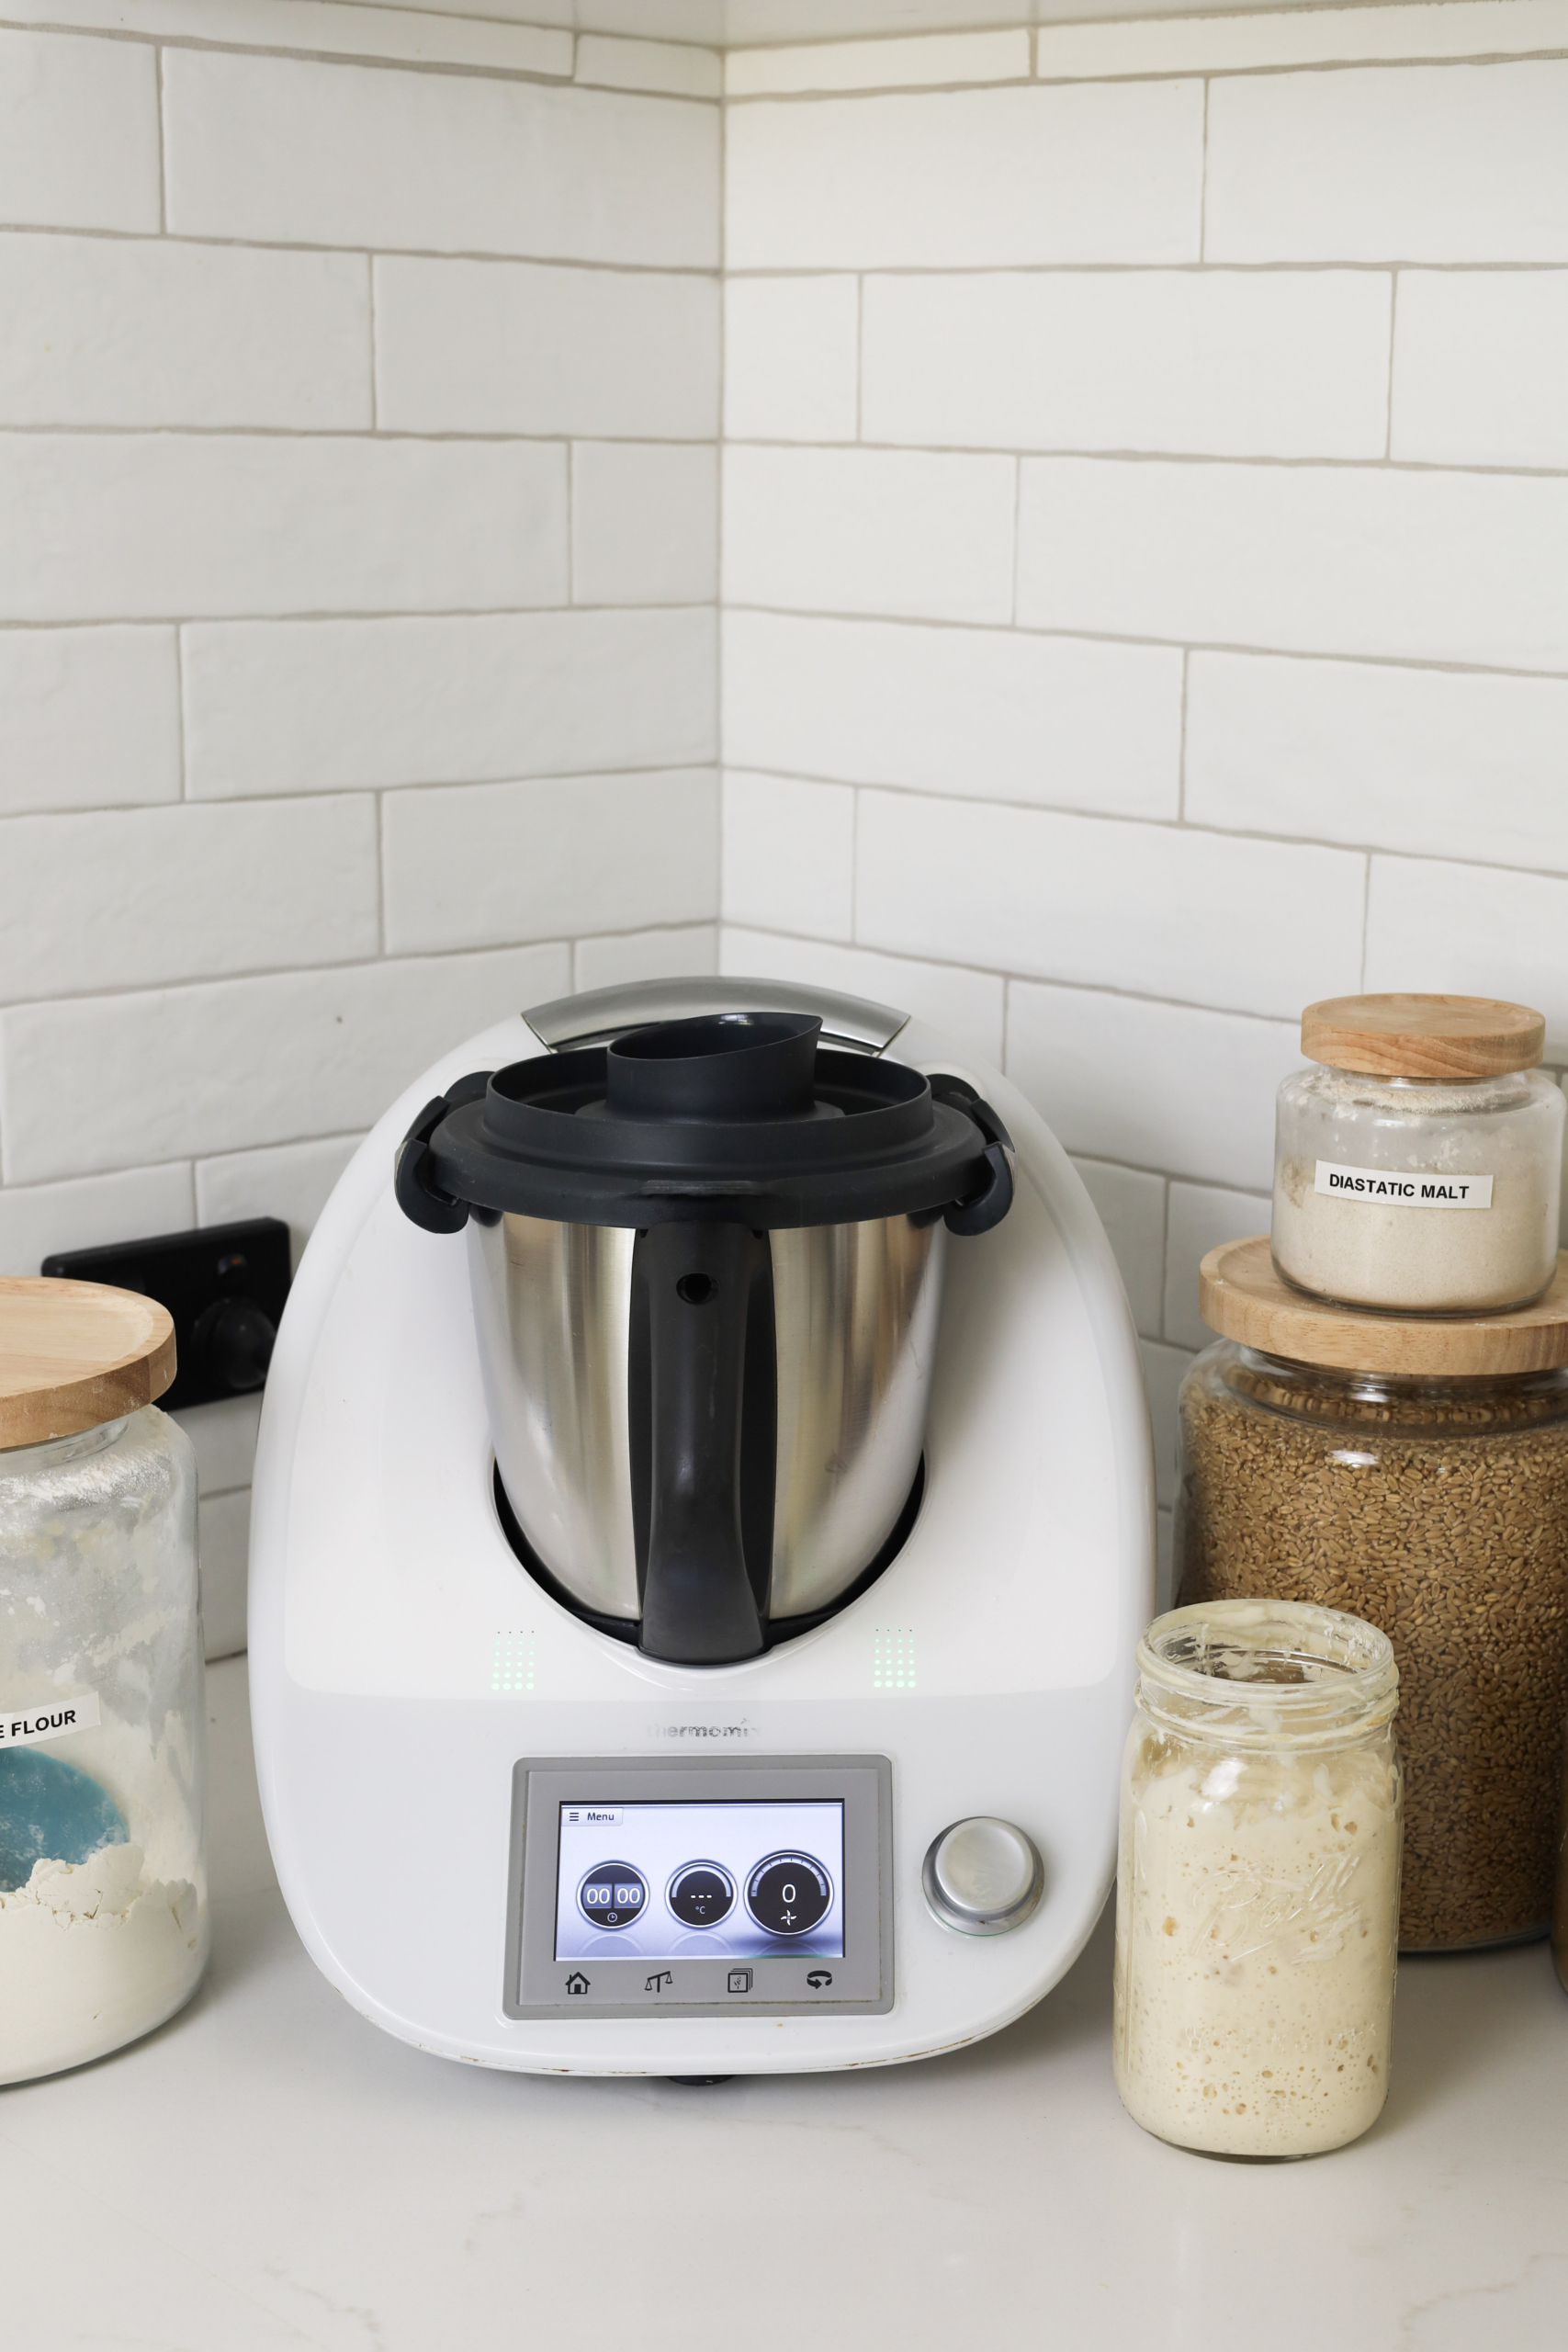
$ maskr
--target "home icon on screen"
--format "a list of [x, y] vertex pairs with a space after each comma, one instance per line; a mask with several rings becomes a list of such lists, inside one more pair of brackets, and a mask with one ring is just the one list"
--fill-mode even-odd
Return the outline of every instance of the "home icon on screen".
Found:
[[565, 1990], [569, 1996], [585, 1996], [590, 1988], [590, 1981], [580, 1972], [574, 1972], [567, 1977]]

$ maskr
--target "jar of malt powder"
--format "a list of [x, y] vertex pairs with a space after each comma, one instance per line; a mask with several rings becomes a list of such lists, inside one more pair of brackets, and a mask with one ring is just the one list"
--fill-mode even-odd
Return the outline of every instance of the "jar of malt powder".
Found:
[[1278, 1092], [1272, 1241], [1276, 1269], [1300, 1289], [1348, 1305], [1431, 1315], [1505, 1310], [1539, 1297], [1555, 1272], [1565, 1102], [1561, 1089], [1533, 1069], [1543, 1052], [1544, 1019], [1528, 1008], [1485, 999], [1384, 994], [1332, 1000], [1308, 1007], [1302, 1019], [1302, 1052], [1318, 1067], [1288, 1077]]
[[1194, 1361], [1182, 1385], [1176, 1549], [1177, 1598], [1191, 1605], [1235, 1596], [1313, 1603], [1363, 1617], [1390, 1636], [1399, 1668], [1405, 1798], [1400, 1944], [1406, 1951], [1444, 1951], [1538, 1937], [1551, 1920], [1568, 1679], [1568, 1259], [1541, 1302], [1510, 1315], [1444, 1322], [1349, 1313], [1310, 1303], [1277, 1279], [1263, 1237], [1212, 1251], [1201, 1270], [1201, 1313], [1225, 1337]]
[[1400, 1865], [1401, 1779], [1393, 1732], [1399, 1679], [1387, 1637], [1354, 1617], [1299, 1603], [1234, 1600], [1179, 1610], [1156, 1621], [1138, 1646], [1137, 1712], [1124, 1755], [1119, 1852], [1113, 2048], [1117, 2087], [1133, 2119], [1160, 2137], [1196, 2149], [1248, 2156], [1297, 2156], [1326, 2151], [1360, 2136], [1380, 2114], [1388, 2088]]

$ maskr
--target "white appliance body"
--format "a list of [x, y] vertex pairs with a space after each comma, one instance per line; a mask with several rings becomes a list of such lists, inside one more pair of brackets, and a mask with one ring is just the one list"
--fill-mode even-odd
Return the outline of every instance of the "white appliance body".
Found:
[[[545, 1594], [518, 1562], [498, 1521], [463, 1238], [416, 1230], [392, 1199], [392, 1155], [414, 1112], [461, 1075], [543, 1050], [518, 1017], [458, 1046], [389, 1110], [342, 1178], [304, 1255], [269, 1372], [254, 1488], [250, 1600], [250, 1686], [262, 1801], [280, 1886], [316, 1965], [365, 2017], [411, 2043], [454, 2059], [522, 2071], [672, 2076], [843, 2068], [918, 2059], [994, 2032], [1040, 1999], [1068, 1968], [1095, 1925], [1113, 1875], [1120, 1757], [1131, 1713], [1132, 1652], [1154, 1599], [1154, 1481], [1139, 1352], [1116, 1267], [1082, 1183], [1044, 1125], [1006, 1080], [911, 1021], [891, 1043], [897, 1059], [964, 1077], [998, 1109], [1017, 1144], [1015, 1204], [996, 1231], [951, 1245], [919, 1516], [903, 1549], [872, 1587], [818, 1629], [740, 1666], [667, 1667], [591, 1628]], [[876, 2013], [761, 2007], [515, 2016], [513, 1791], [521, 1760], [637, 1760], [886, 1759], [891, 1804], [883, 2007]], [[922, 1859], [949, 1824], [985, 1814], [1019, 1825], [1044, 1859], [1044, 1895], [1028, 1921], [1003, 1935], [965, 1935], [938, 1923], [922, 1894]]]

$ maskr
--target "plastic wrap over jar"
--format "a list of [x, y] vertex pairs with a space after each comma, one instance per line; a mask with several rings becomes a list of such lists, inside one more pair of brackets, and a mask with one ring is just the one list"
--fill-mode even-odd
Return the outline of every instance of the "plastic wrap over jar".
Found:
[[209, 1951], [209, 1922], [203, 1841], [203, 1667], [197, 1577], [195, 1459], [186, 1435], [154, 1406], [81, 1433], [0, 1452], [0, 2084], [46, 2075], [96, 2058], [151, 2030], [181, 2007], [199, 1983]]
[[1551, 1918], [1564, 1714], [1568, 1710], [1568, 1370], [1435, 1379], [1356, 1372], [1287, 1361], [1223, 1340], [1197, 1358], [1182, 1384], [1175, 1577], [1178, 1602], [1196, 1605], [1237, 1596], [1312, 1602], [1364, 1616], [1391, 1637], [1401, 1675], [1400, 1741], [1406, 1776], [1401, 1948], [1433, 1951], [1540, 1936]]

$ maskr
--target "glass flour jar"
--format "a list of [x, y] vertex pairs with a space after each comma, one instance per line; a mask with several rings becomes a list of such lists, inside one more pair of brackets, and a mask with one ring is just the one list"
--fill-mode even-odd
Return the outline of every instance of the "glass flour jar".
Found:
[[0, 1280], [0, 2085], [51, 2074], [100, 2056], [159, 2025], [195, 1992], [209, 1946], [203, 1843], [203, 1651], [197, 1600], [195, 1455], [184, 1431], [151, 1403], [175, 1376], [174, 1329], [164, 1308], [137, 1295], [77, 1282]]
[[1136, 1713], [1123, 1758], [1118, 1878], [1113, 2051], [1117, 2088], [1132, 2118], [1155, 2135], [1193, 2149], [1247, 2156], [1300, 2156], [1334, 2149], [1361, 2135], [1378, 2117], [1387, 2095], [1395, 1972], [1401, 1835], [1401, 1773], [1393, 1730], [1399, 1680], [1388, 1638], [1353, 1616], [1303, 1604], [1238, 1600], [1180, 1609], [1156, 1620], [1138, 1645]]
[[1534, 1069], [1544, 1046], [1544, 1019], [1528, 1008], [1479, 998], [1385, 995], [1331, 1000], [1307, 1008], [1302, 1019], [1302, 1052], [1319, 1067], [1288, 1077], [1278, 1092], [1271, 1241], [1278, 1272], [1301, 1289], [1348, 1305], [1430, 1315], [1506, 1310], [1537, 1298], [1555, 1272], [1565, 1100], [1556, 1084]]
[[1301, 1296], [1274, 1274], [1262, 1236], [1212, 1250], [1200, 1270], [1200, 1311], [1222, 1338], [1195, 1359], [1182, 1382], [1174, 1579], [1179, 1603], [1210, 1604], [1236, 1597], [1319, 1604], [1369, 1620], [1391, 1638], [1401, 1676], [1400, 1742], [1405, 1776], [1400, 1948], [1409, 1951], [1455, 1951], [1541, 1936], [1551, 1917], [1568, 1683], [1568, 1259], [1544, 1298], [1528, 1308], [1489, 1317], [1414, 1318], [1328, 1307]]

